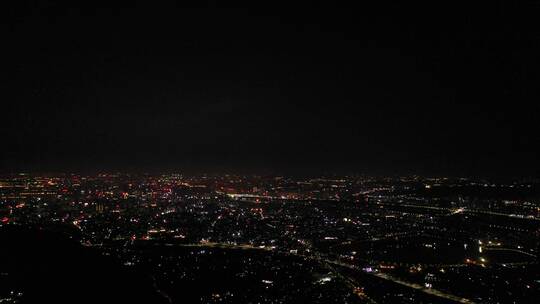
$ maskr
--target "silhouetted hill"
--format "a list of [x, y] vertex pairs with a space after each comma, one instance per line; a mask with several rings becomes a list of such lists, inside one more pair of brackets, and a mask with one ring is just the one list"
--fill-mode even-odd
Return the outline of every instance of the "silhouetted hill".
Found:
[[11, 225], [0, 228], [0, 270], [9, 281], [23, 292], [21, 303], [164, 303], [168, 302], [154, 290], [152, 279], [131, 271], [123, 267], [111, 258], [100, 255], [98, 251], [84, 247], [75, 241], [59, 233], [37, 228], [25, 228]]

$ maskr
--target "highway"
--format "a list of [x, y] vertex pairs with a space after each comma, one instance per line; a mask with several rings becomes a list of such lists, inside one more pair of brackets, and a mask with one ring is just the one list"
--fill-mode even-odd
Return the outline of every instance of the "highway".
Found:
[[370, 273], [373, 275], [380, 278], [391, 281], [395, 283], [415, 289], [431, 295], [461, 303], [466, 303], [471, 304], [475, 302], [465, 298], [460, 297], [450, 294], [431, 288], [427, 288], [419, 284], [410, 283], [396, 278], [387, 274], [379, 273]]
[[448, 215], [452, 215], [462, 213], [482, 214], [500, 216], [508, 217], [516, 219], [522, 219], [527, 220], [540, 221], [540, 218], [536, 217], [531, 217], [505, 213], [482, 210], [462, 208], [454, 209], [456, 208], [447, 208], [430, 206], [410, 204], [405, 204], [387, 203], [377, 202], [378, 205], [386, 206], [405, 207], [425, 209], [441, 211], [445, 211], [448, 212]]
[[[461, 303], [468, 303], [470, 304], [475, 303], [474, 301], [447, 293], [431, 288], [427, 288], [421, 285], [408, 282], [399, 279], [384, 273], [364, 272], [364, 273], [386, 280], [426, 293], [434, 296]], [[348, 264], [336, 261], [328, 260], [324, 260], [324, 262], [341, 266], [359, 271], [363, 271], [355, 266]]]

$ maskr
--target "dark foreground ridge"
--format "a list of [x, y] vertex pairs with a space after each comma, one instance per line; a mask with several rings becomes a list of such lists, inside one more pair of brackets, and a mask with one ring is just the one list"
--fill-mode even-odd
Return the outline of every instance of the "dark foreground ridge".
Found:
[[20, 303], [167, 303], [166, 299], [153, 290], [151, 279], [130, 271], [121, 267], [111, 258], [101, 255], [92, 248], [85, 248], [65, 234], [34, 228], [29, 228], [11, 225], [0, 228], [0, 243], [3, 247], [0, 251], [0, 289], [19, 288], [25, 291]]

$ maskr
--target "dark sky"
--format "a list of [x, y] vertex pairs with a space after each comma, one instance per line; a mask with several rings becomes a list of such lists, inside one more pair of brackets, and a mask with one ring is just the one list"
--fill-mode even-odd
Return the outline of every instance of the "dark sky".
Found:
[[113, 7], [64, 5], [51, 1], [13, 1], [16, 6], [1, 10], [8, 35], [2, 35], [6, 76], [2, 84], [0, 171], [157, 170], [262, 170], [308, 172], [408, 173], [511, 176], [540, 175], [540, 137], [537, 125], [539, 114], [540, 28], [537, 21], [540, 11], [538, 2], [514, 1], [492, 1], [476, 5], [451, 1], [383, 1], [351, 7], [339, 7], [335, 1], [264, 2], [252, 7], [224, 7], [213, 2], [183, 7], [168, 1], [132, 1]]

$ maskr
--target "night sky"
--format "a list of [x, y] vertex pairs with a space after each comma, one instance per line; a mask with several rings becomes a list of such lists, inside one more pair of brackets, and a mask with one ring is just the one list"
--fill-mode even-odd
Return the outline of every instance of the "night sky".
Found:
[[162, 170], [340, 173], [511, 176], [540, 176], [540, 136], [538, 132], [540, 69], [540, 4], [530, 1], [492, 1], [477, 6], [453, 1], [385, 1], [344, 8], [331, 1], [280, 2], [264, 1], [252, 7], [224, 7], [216, 2], [193, 2], [193, 6], [164, 1], [131, 1], [115, 7], [78, 6], [78, 0], [68, 6], [50, 1], [11, 1], [13, 6], [3, 8], [3, 64], [0, 165], [1, 172], [23, 171]]

